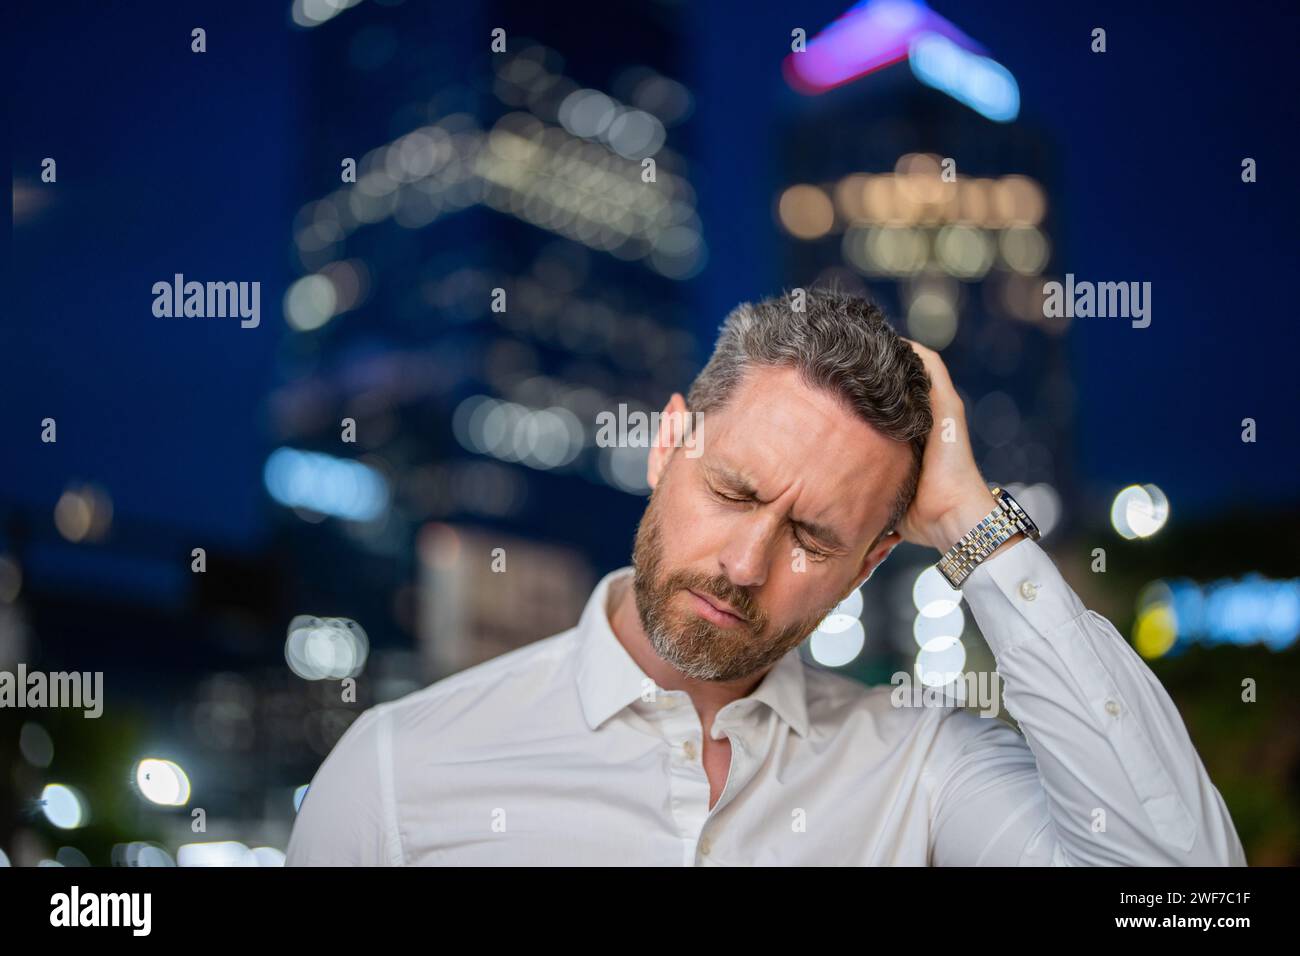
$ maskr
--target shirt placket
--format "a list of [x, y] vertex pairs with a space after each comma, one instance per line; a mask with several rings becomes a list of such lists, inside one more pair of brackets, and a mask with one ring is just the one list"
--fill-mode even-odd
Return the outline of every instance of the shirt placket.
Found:
[[669, 750], [669, 800], [674, 823], [682, 841], [683, 866], [695, 866], [701, 849], [701, 836], [709, 816], [709, 784], [702, 760], [702, 726], [697, 713], [684, 692], [661, 692], [652, 704], [638, 709], [657, 726]]

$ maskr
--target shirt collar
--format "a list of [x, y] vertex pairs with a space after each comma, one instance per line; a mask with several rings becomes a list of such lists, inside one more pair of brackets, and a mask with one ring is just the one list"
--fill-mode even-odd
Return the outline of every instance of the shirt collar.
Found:
[[[639, 698], [654, 683], [635, 662], [615, 635], [609, 622], [607, 603], [612, 585], [633, 573], [631, 565], [609, 572], [598, 582], [587, 603], [578, 624], [578, 665], [576, 675], [577, 687], [583, 714], [590, 728], [595, 730], [612, 716]], [[795, 647], [779, 660], [748, 697], [765, 704], [802, 737], [806, 737], [809, 730], [804, 666]]]

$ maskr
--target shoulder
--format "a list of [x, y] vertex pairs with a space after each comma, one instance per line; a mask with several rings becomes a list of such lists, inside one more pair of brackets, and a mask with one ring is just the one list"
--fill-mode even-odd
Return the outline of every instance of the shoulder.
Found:
[[369, 719], [384, 725], [385, 736], [390, 740], [412, 737], [427, 741], [435, 734], [444, 735], [470, 724], [482, 726], [486, 720], [499, 722], [546, 705], [548, 696], [561, 693], [567, 686], [562, 679], [572, 671], [578, 631], [574, 628], [518, 648], [449, 676], [395, 700], [377, 705], [364, 712], [359, 720]]
[[572, 629], [516, 649], [456, 673], [396, 699], [372, 706], [361, 712], [331, 749], [328, 761], [358, 767], [390, 760], [393, 749], [406, 740], [428, 741], [446, 739], [447, 732], [460, 723], [483, 720], [486, 714], [516, 713], [543, 702], [538, 699], [557, 690], [557, 679], [570, 664], [576, 631]]
[[805, 661], [805, 676], [810, 723], [824, 732], [844, 732], [867, 736], [878, 742], [896, 744], [905, 740], [921, 744], [933, 762], [945, 763], [984, 740], [1023, 746], [1021, 736], [1006, 722], [964, 707], [937, 703], [934, 695], [921, 692], [910, 682], [870, 685]]
[[401, 839], [397, 822], [409, 768], [426, 764], [433, 748], [474, 745], [502, 737], [500, 728], [552, 703], [545, 696], [564, 692], [563, 671], [569, 667], [576, 630], [570, 629], [469, 668], [395, 700], [372, 706], [361, 713], [335, 744], [313, 778], [296, 819], [288, 853], [291, 864], [349, 862], [382, 863], [402, 860]]
[[888, 685], [870, 685], [805, 660], [804, 671], [810, 722], [815, 726], [840, 727], [868, 724], [878, 729], [902, 732], [919, 716], [907, 708], [898, 707], [891, 697], [892, 687]]

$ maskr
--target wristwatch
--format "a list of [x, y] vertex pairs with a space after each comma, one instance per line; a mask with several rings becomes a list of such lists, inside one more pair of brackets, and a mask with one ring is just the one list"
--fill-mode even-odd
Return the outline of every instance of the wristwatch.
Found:
[[1015, 534], [1022, 533], [1031, 540], [1039, 540], [1039, 529], [1025, 511], [1005, 489], [994, 487], [990, 490], [998, 505], [949, 549], [938, 562], [937, 568], [952, 588], [959, 589], [975, 568]]

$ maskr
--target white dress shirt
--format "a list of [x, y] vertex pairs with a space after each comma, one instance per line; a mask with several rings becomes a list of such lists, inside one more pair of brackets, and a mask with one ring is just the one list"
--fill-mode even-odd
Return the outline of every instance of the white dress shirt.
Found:
[[701, 759], [702, 723], [686, 692], [656, 689], [613, 635], [606, 606], [611, 583], [633, 570], [624, 566], [601, 579], [576, 626], [362, 713], [315, 774], [297, 817], [287, 852], [290, 865], [1245, 865], [1243, 850], [1221, 796], [1209, 779], [1172, 701], [1145, 664], [1105, 618], [1086, 609], [1036, 543], [1024, 540], [981, 565], [966, 581], [964, 595], [997, 661], [1007, 710], [1022, 728], [954, 706], [892, 706], [893, 686], [872, 687], [804, 662], [796, 648], [779, 661], [750, 695], [721, 707], [708, 733], [731, 742], [731, 766], [715, 807]]

